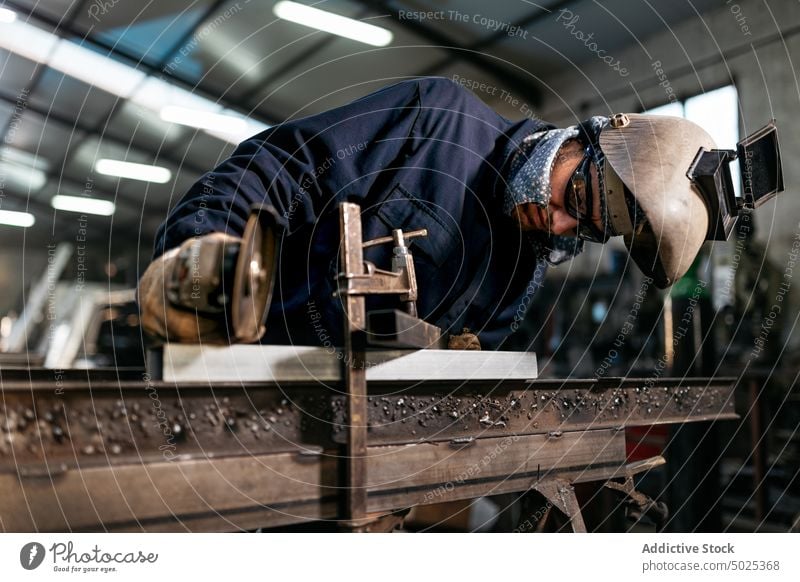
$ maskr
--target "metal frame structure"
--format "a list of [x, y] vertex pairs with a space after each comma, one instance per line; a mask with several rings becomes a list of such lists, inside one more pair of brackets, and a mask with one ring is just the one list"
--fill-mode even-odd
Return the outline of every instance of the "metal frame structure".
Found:
[[[4, 531], [96, 531], [100, 530], [201, 531], [253, 529], [328, 520], [349, 531], [370, 531], [398, 524], [398, 513], [412, 506], [512, 492], [539, 490], [570, 518], [576, 532], [582, 529], [572, 485], [587, 482], [617, 482], [622, 489], [629, 478], [662, 462], [661, 458], [633, 465], [626, 463], [624, 427], [736, 418], [733, 408], [734, 379], [631, 379], [612, 382], [558, 380], [450, 382], [370, 382], [368, 395], [353, 402], [342, 381], [328, 386], [313, 382], [179, 383], [155, 381], [140, 372], [104, 371], [5, 370], [0, 375], [3, 399], [0, 417], [0, 520]], [[622, 490], [636, 511], [647, 512], [650, 502]], [[364, 420], [353, 423], [352, 408], [360, 408]]]

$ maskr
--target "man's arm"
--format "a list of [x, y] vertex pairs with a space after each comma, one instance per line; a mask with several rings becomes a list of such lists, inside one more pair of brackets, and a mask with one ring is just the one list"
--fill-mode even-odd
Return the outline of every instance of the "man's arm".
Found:
[[418, 82], [410, 81], [394, 85], [346, 105], [320, 114], [281, 124], [243, 142], [228, 159], [195, 183], [160, 228], [156, 236], [155, 257], [189, 238], [211, 232], [225, 232], [234, 236], [241, 236], [252, 203], [265, 203], [273, 207], [280, 227], [292, 232], [306, 224], [313, 224], [321, 213], [334, 210], [336, 200], [364, 198], [381, 171], [395, 163], [413, 127], [419, 108]]
[[[265, 204], [273, 209], [274, 226], [290, 233], [315, 222], [323, 212], [335, 210], [337, 200], [364, 198], [382, 170], [395, 164], [415, 123], [419, 107], [419, 91], [417, 82], [405, 82], [377, 92], [343, 107], [272, 128], [242, 143], [229, 158], [194, 184], [158, 231], [153, 262], [142, 277], [138, 291], [143, 327], [152, 335], [168, 341], [226, 341], [225, 320], [194, 305], [173, 306], [167, 298], [165, 288], [175, 270], [181, 268], [180, 256], [188, 254], [198, 236], [203, 242], [203, 253], [217, 253], [223, 246], [238, 243], [253, 204]], [[199, 285], [220, 275], [208, 269], [209, 262], [197, 262], [192, 277]]]

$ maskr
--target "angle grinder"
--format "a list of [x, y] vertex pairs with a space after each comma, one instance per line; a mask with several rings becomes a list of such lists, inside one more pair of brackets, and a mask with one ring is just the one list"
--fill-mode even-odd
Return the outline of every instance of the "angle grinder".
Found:
[[173, 269], [165, 282], [168, 301], [175, 307], [224, 320], [231, 343], [251, 343], [259, 340], [266, 330], [265, 323], [271, 301], [279, 253], [280, 240], [276, 232], [274, 209], [265, 205], [253, 205], [241, 239], [201, 236], [182, 246]]

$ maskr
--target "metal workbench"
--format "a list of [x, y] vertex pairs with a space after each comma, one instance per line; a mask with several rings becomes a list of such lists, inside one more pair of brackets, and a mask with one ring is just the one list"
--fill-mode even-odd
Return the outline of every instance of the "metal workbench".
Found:
[[[322, 382], [317, 380], [223, 382], [182, 382], [155, 380], [143, 371], [64, 370], [0, 370], [0, 529], [4, 531], [100, 530], [147, 531], [216, 531], [264, 528], [316, 520], [343, 520], [346, 494], [347, 405], [343, 381]], [[569, 517], [576, 532], [584, 529], [571, 484], [615, 480], [617, 488], [631, 484], [630, 476], [664, 461], [659, 458], [633, 465], [626, 463], [624, 427], [735, 418], [732, 379], [610, 379], [601, 380], [373, 380], [367, 394], [366, 508], [374, 520], [361, 529], [390, 529], [393, 513], [415, 505], [537, 489]]]

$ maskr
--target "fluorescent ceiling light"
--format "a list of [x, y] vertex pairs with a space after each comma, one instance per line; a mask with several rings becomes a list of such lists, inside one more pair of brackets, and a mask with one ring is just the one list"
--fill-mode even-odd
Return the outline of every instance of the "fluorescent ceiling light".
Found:
[[45, 173], [35, 168], [0, 161], [0, 176], [4, 177], [4, 182], [13, 188], [22, 192], [35, 192], [40, 190], [45, 184], [47, 179]]
[[146, 74], [132, 67], [112, 59], [69, 40], [59, 38], [55, 35], [25, 22], [15, 21], [3, 27], [0, 33], [0, 47], [33, 61], [47, 65], [56, 70], [120, 97], [128, 97], [137, 86], [146, 78]]
[[[268, 125], [243, 115], [233, 110], [225, 109], [221, 113], [230, 117], [236, 117], [241, 119], [246, 122], [246, 126], [240, 134], [236, 135], [237, 143], [262, 132], [272, 127]], [[221, 134], [215, 133], [209, 130], [208, 133], [224, 139]]]
[[236, 134], [240, 134], [247, 129], [247, 123], [244, 119], [212, 112], [170, 105], [161, 109], [160, 114], [161, 119], [168, 122], [175, 123], [200, 129], [212, 130], [218, 132]]
[[16, 18], [16, 13], [10, 10], [4, 8], [0, 8], [0, 23], [13, 23]]
[[47, 172], [50, 167], [49, 162], [40, 156], [10, 146], [0, 147], [0, 161], [18, 165], [22, 165]]
[[274, 14], [279, 18], [370, 45], [381, 47], [386, 46], [392, 42], [393, 38], [392, 32], [386, 29], [316, 8], [295, 2], [284, 0], [276, 3], [273, 8]]
[[[247, 126], [235, 125], [239, 129], [222, 131], [217, 127], [203, 128], [207, 133], [225, 141], [236, 144], [268, 127], [236, 112], [224, 109], [220, 104], [155, 77], [149, 76], [134, 67], [118, 61], [74, 42], [62, 39], [47, 31], [9, 16], [10, 20], [0, 28], [0, 48], [40, 64], [46, 65], [66, 75], [95, 86], [115, 96], [127, 99], [158, 115], [164, 108], [172, 106], [236, 117], [244, 120]], [[4, 10], [15, 17], [15, 13], [0, 8], [0, 23]]]
[[61, 195], [56, 195], [51, 200], [52, 207], [58, 210], [80, 213], [104, 216], [110, 216], [114, 214], [115, 210], [115, 203], [110, 201], [75, 196]]
[[57, 46], [47, 64], [52, 68], [86, 83], [97, 87], [109, 93], [122, 97], [128, 97], [146, 79], [146, 74], [136, 69], [74, 43], [67, 40], [61, 40]]
[[160, 118], [169, 122], [201, 128], [208, 134], [230, 143], [236, 144], [270, 127], [232, 110], [225, 109], [219, 104], [157, 78], [150, 76], [131, 97], [131, 102], [158, 113]]
[[46, 183], [46, 173], [50, 166], [42, 157], [11, 147], [1, 147], [0, 152], [0, 177], [3, 182], [20, 191], [27, 193], [40, 190]]
[[166, 106], [176, 106], [206, 111], [219, 112], [222, 108], [219, 104], [156, 77], [148, 77], [145, 81], [131, 97], [131, 101], [157, 113]]
[[14, 20], [0, 28], [0, 48], [4, 49], [40, 64], [45, 64], [53, 48], [60, 41], [58, 37], [46, 31], [19, 20]]
[[98, 173], [110, 176], [125, 178], [149, 182], [161, 183], [165, 183], [170, 180], [172, 175], [169, 169], [162, 167], [155, 166], [108, 159], [100, 159], [95, 164], [95, 169]]
[[26, 228], [32, 226], [35, 222], [35, 218], [31, 213], [4, 210], [0, 210], [0, 224], [12, 226], [16, 226]]

